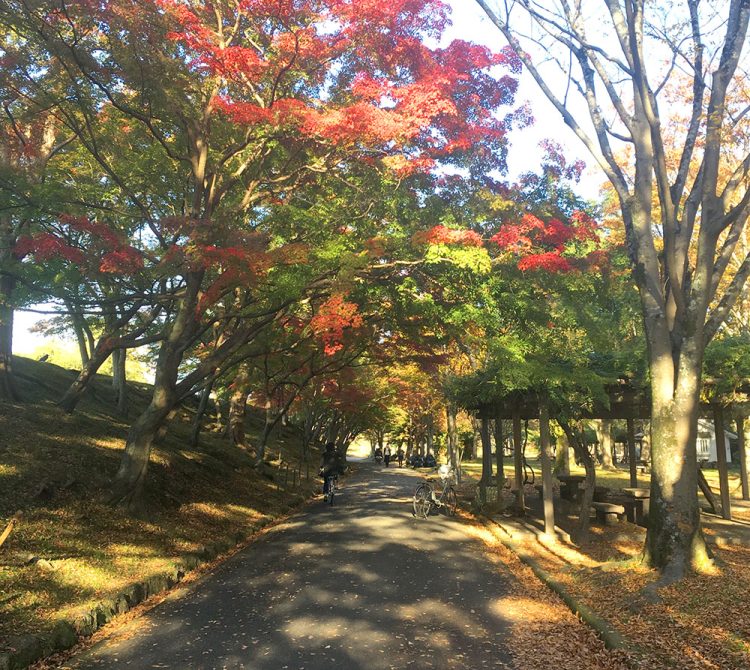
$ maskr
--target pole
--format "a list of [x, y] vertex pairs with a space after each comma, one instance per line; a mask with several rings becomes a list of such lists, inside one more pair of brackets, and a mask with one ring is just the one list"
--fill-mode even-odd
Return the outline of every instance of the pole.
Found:
[[628, 417], [627, 422], [628, 455], [630, 478], [630, 488], [638, 488], [637, 475], [636, 450], [635, 439], [635, 432], [634, 419]]
[[718, 404], [714, 404], [713, 408], [715, 437], [716, 441], [717, 462], [719, 473], [720, 489], [722, 512], [723, 519], [731, 520], [731, 510], [727, 463], [726, 452], [726, 441], [723, 420], [723, 410], [722, 406]]
[[750, 436], [745, 436], [745, 421], [744, 417], [740, 417], [736, 421], [740, 459], [740, 469], [742, 492], [742, 500], [750, 500], [750, 491], [748, 469], [748, 464], [750, 460], [748, 453], [748, 447], [750, 447]]
[[523, 469], [522, 440], [522, 434], [521, 417], [517, 410], [514, 410], [512, 419], [513, 423], [514, 459], [515, 469], [516, 501], [518, 510], [521, 514], [525, 514], [525, 501], [523, 483], [524, 474]]

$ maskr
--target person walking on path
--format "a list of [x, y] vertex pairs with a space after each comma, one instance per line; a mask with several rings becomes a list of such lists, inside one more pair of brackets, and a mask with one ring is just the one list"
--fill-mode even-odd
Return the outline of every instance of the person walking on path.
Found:
[[390, 460], [391, 456], [391, 449], [389, 445], [386, 445], [384, 449], [384, 462], [386, 467], [390, 466], [389, 465]]
[[403, 467], [403, 462], [405, 457], [405, 453], [402, 446], [399, 446], [398, 450], [397, 451], [397, 457], [399, 468]]

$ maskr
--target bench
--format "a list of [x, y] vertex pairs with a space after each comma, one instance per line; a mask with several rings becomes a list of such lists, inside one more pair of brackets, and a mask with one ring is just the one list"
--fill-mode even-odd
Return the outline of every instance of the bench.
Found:
[[610, 525], [618, 522], [625, 514], [625, 507], [617, 504], [602, 502], [592, 502], [591, 506], [595, 511], [597, 521], [605, 525]]

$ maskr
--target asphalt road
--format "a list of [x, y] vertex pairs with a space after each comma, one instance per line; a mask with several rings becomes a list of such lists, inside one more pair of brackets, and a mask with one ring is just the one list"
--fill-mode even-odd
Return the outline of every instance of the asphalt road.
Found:
[[344, 480], [333, 508], [318, 500], [276, 527], [181, 594], [162, 603], [116, 635], [68, 662], [65, 667], [78, 669], [171, 668], [176, 670], [209, 669], [316, 669], [329, 668], [376, 670], [391, 668], [513, 668], [506, 645], [508, 630], [501, 611], [508, 578], [485, 555], [479, 542], [470, 536], [461, 520], [432, 514], [427, 520], [411, 516], [411, 495], [420, 478], [411, 470], [362, 463], [356, 475]]

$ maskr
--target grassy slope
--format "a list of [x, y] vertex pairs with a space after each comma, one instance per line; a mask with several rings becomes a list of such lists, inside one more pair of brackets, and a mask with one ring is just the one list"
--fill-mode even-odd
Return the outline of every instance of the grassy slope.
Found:
[[[116, 471], [129, 424], [114, 415], [114, 397], [109, 378], [100, 376], [74, 415], [67, 415], [54, 405], [76, 373], [50, 364], [19, 358], [14, 360], [24, 404], [0, 403], [0, 531], [16, 510], [23, 510], [23, 519], [0, 550], [0, 649], [10, 635], [49, 630], [59, 618], [72, 619], [90, 609], [101, 599], [117, 594], [127, 585], [177, 566], [183, 554], [200, 551], [206, 545], [238, 537], [308, 496], [316, 482], [302, 477], [302, 485], [295, 488], [281, 463], [298, 463], [300, 447], [292, 430], [282, 430], [270, 446], [276, 467], [274, 480], [252, 470], [250, 456], [214, 434], [203, 434], [200, 448], [187, 447], [190, 430], [188, 414], [174, 418], [166, 439], [153, 452], [148, 484], [149, 521], [134, 520], [103, 504], [111, 477]], [[148, 402], [148, 386], [131, 384], [132, 417]], [[38, 494], [43, 484], [54, 491], [51, 496]], [[40, 563], [25, 564], [31, 556], [46, 560]], [[247, 426], [251, 439], [258, 424]]]

